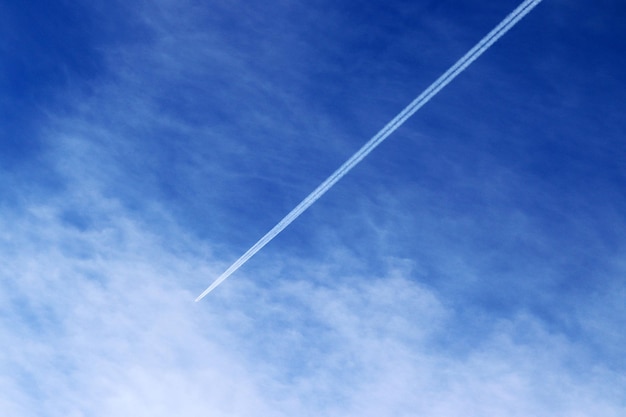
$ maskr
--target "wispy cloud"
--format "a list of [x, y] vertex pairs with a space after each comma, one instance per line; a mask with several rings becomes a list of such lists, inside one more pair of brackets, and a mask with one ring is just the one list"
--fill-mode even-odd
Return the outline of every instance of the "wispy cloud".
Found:
[[[441, 346], [447, 327], [464, 320], [462, 313], [441, 299], [437, 293], [412, 281], [407, 268], [393, 268], [381, 277], [355, 277], [356, 284], [313, 285], [322, 278], [306, 273], [272, 287], [261, 287], [245, 277], [214, 296], [202, 309], [190, 302], [192, 291], [180, 287], [182, 282], [199, 281], [210, 271], [206, 258], [174, 253], [124, 213], [114, 209], [107, 212], [116, 220], [105, 230], [79, 231], [73, 226], [53, 221], [60, 208], [51, 206], [34, 208], [28, 216], [3, 220], [3, 228], [21, 253], [2, 260], [13, 286], [6, 300], [2, 339], [8, 342], [2, 363], [7, 391], [20, 394], [2, 399], [22, 415], [166, 415], [183, 410], [188, 415], [256, 415], [260, 410], [267, 415], [340, 415], [392, 413], [404, 416], [418, 412], [430, 415], [509, 413], [516, 415], [590, 415], [599, 410], [608, 416], [621, 414], [618, 388], [624, 384], [622, 373], [601, 366], [584, 370], [574, 365], [586, 354], [561, 335], [551, 333], [534, 316], [524, 315], [499, 321], [483, 339], [459, 355]], [[302, 264], [304, 270], [315, 270], [315, 265]], [[72, 249], [72, 243], [84, 250], [81, 254]], [[444, 343], [459, 343], [448, 337]]]

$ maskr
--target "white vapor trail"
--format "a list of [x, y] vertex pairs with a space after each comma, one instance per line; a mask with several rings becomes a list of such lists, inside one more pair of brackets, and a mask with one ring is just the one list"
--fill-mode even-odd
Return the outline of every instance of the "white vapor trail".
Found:
[[526, 0], [511, 13], [469, 51], [406, 107], [351, 157], [290, 212], [214, 281], [195, 301], [199, 301], [232, 274], [283, 230], [324, 194], [338, 181], [397, 129], [410, 117], [463, 71], [527, 14], [543, 0]]

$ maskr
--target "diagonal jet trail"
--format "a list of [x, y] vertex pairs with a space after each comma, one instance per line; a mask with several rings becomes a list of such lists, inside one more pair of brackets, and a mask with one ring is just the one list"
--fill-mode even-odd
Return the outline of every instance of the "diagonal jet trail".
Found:
[[396, 116], [382, 129], [289, 213], [275, 226], [216, 279], [195, 301], [199, 301], [238, 269], [298, 217], [362, 160], [418, 110], [462, 72], [520, 20], [543, 0], [526, 0], [510, 14], [460, 59], [415, 99]]

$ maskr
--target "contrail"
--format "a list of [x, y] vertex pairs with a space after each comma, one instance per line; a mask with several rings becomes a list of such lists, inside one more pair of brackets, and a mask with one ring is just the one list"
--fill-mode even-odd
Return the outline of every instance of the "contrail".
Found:
[[396, 116], [361, 148], [268, 232], [214, 281], [195, 301], [199, 301], [238, 269], [298, 217], [362, 160], [418, 110], [462, 72], [520, 20], [543, 0], [526, 0], [510, 14], [460, 59]]

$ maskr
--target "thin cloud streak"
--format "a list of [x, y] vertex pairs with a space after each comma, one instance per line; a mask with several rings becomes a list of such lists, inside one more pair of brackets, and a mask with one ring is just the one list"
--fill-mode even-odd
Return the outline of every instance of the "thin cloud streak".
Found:
[[519, 6], [481, 40], [468, 52], [395, 117], [339, 168], [288, 214], [223, 273], [201, 294], [194, 301], [198, 302], [237, 270], [321, 197], [335, 184], [407, 120], [478, 58], [498, 40], [543, 0], [526, 0]]

